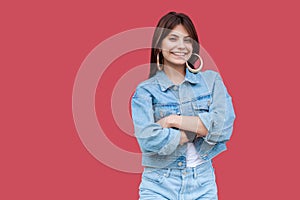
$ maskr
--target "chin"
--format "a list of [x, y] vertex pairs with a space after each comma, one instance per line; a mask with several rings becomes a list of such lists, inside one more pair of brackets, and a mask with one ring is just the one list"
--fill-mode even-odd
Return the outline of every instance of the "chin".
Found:
[[175, 65], [185, 65], [185, 61], [177, 62], [179, 61], [175, 62], [171, 62]]

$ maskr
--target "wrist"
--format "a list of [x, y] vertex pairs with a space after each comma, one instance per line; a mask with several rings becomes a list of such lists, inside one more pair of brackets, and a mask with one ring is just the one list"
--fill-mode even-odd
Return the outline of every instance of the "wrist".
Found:
[[181, 119], [179, 115], [171, 115], [168, 117], [167, 124], [168, 122], [168, 127], [171, 127], [180, 128], [180, 125]]

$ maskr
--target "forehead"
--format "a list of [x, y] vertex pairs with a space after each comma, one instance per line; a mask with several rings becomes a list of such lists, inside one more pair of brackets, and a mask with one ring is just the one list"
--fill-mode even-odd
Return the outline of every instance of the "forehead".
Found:
[[171, 35], [175, 35], [183, 37], [187, 37], [190, 36], [186, 29], [183, 25], [180, 24], [176, 26], [171, 30], [172, 31], [168, 34]]

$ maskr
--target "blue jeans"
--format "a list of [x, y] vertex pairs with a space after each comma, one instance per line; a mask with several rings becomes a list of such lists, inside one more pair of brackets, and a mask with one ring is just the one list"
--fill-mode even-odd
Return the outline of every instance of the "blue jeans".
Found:
[[139, 189], [140, 200], [217, 200], [217, 186], [215, 180], [215, 176], [213, 167], [211, 161], [208, 161], [194, 168], [176, 169], [168, 169], [152, 168], [146, 167], [142, 175], [142, 180]]

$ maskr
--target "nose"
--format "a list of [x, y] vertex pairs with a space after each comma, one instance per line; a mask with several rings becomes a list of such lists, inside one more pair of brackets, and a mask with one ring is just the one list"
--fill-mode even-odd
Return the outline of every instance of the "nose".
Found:
[[179, 40], [178, 48], [183, 49], [187, 48], [186, 47], [184, 42], [182, 38], [181, 40]]
[[181, 49], [185, 49], [186, 47], [183, 39], [179, 39], [178, 42], [178, 48]]

